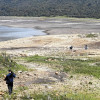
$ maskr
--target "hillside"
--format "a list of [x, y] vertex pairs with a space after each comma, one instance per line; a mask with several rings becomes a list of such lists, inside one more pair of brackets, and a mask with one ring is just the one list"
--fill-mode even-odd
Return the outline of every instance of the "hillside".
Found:
[[0, 16], [61, 16], [78, 17], [85, 17], [100, 18], [100, 0], [0, 0]]
[[[0, 100], [100, 100], [100, 49], [92, 47], [91, 44], [95, 44], [96, 46], [98, 43], [100, 48], [100, 34], [98, 34], [98, 37], [90, 37], [88, 38], [84, 36], [86, 35], [74, 34], [67, 34], [65, 35], [53, 35], [33, 37], [19, 39], [2, 42], [0, 42], [0, 74]], [[7, 87], [5, 81], [3, 81], [3, 75], [4, 77], [7, 72], [7, 68], [8, 69], [10, 68], [15, 72], [17, 76], [14, 81], [14, 90], [13, 94], [9, 97]], [[84, 49], [84, 44], [88, 44], [89, 49], [85, 50]], [[73, 50], [69, 50], [69, 49], [70, 44], [74, 46]], [[5, 51], [7, 53], [1, 53]]]
[[[0, 17], [0, 25], [3, 26], [15, 27], [34, 28], [43, 30], [50, 35], [39, 36], [35, 36], [6, 41], [0, 42], [0, 100], [100, 100], [100, 19], [82, 18], [62, 18], [54, 17], [50, 18], [46, 17], [8, 17], [4, 16]], [[8, 72], [8, 69], [12, 69], [12, 71], [16, 74], [16, 78], [14, 80], [14, 85], [13, 92], [10, 96], [8, 93], [8, 89], [5, 81], [4, 80], [5, 76]], [[85, 45], [88, 45], [87, 49], [84, 48]], [[73, 49], [68, 48], [73, 45]]]

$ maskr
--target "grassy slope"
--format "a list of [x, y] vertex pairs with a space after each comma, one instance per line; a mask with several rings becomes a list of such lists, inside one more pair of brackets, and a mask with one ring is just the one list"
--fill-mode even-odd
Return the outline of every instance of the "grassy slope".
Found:
[[87, 60], [85, 60], [75, 59], [77, 60], [73, 59], [59, 58], [47, 57], [35, 55], [36, 56], [33, 56], [25, 58], [28, 62], [31, 62], [44, 63], [53, 65], [54, 67], [60, 70], [60, 69], [65, 72], [79, 73], [82, 74], [92, 75], [98, 78], [100, 78], [100, 61], [99, 63], [100, 59], [100, 58], [95, 59], [91, 58]]
[[[100, 70], [100, 62], [99, 64], [100, 58], [94, 59], [89, 59], [85, 61], [84, 60], [76, 59], [78, 60], [70, 59], [49, 57], [34, 55], [36, 56], [27, 57], [23, 58], [29, 62], [33, 62], [43, 64], [43, 63], [52, 65], [53, 67], [58, 69], [59, 70], [66, 72], [77, 73], [92, 75], [98, 78], [100, 78], [100, 74], [99, 76]], [[9, 97], [10, 96], [6, 93], [5, 92], [4, 98], [8, 98], [8, 100], [14, 100], [18, 98], [17, 96], [19, 93], [23, 96], [20, 97], [20, 99], [25, 100], [31, 99], [38, 100], [48, 100], [48, 98], [50, 98], [54, 100], [98, 100], [100, 99], [96, 97], [96, 94], [88, 93], [89, 94], [85, 93], [87, 92], [73, 93], [73, 91], [69, 89], [69, 90], [66, 90], [66, 88], [68, 89], [68, 87], [63, 87], [65, 89], [61, 89], [64, 91], [47, 91], [45, 92], [41, 91], [37, 93], [37, 92], [32, 93], [28, 92], [28, 88], [26, 87], [18, 87], [20, 88], [16, 88], [18, 89], [13, 91], [15, 91], [15, 94], [13, 94]], [[12, 63], [13, 67], [9, 67], [9, 64], [11, 64], [11, 60], [7, 55], [6, 57], [2, 56], [0, 56], [0, 61], [2, 66], [6, 66], [4, 67], [0, 67], [3, 69], [1, 70], [0, 71], [0, 75], [6, 73], [9, 68], [10, 68], [15, 71], [22, 70], [27, 70], [24, 66], [20, 65], [17, 64], [17, 67], [15, 67], [16, 65], [14, 61]], [[27, 89], [27, 93], [23, 92]], [[9, 60], [7, 59], [9, 58]]]
[[1, 77], [5, 76], [8, 72], [8, 69], [10, 69], [14, 72], [16, 73], [17, 71], [21, 70], [22, 71], [26, 71], [27, 69], [25, 66], [17, 64], [14, 60], [12, 60], [10, 56], [5, 53], [4, 53], [0, 55], [0, 77]]

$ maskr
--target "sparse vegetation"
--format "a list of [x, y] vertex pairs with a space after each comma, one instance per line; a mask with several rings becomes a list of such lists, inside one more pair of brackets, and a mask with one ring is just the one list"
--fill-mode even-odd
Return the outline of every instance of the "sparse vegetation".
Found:
[[[96, 93], [97, 92], [92, 93], [88, 88], [88, 86], [84, 86], [84, 90], [83, 88], [81, 91], [76, 89], [74, 90], [66, 86], [62, 86], [61, 89], [57, 90], [56, 89], [51, 91], [52, 90], [48, 90], [45, 92], [42, 90], [31, 92], [30, 92], [29, 88], [23, 85], [21, 85], [16, 89], [15, 89], [13, 94], [10, 97], [6, 92], [3, 96], [4, 99], [13, 100], [19, 99], [20, 100], [27, 100], [31, 99], [38, 100], [99, 100], [99, 98], [97, 98]], [[53, 57], [49, 57], [36, 55], [35, 56], [25, 57], [22, 58], [29, 62], [32, 62], [40, 64], [47, 64], [47, 65], [49, 64], [58, 69], [65, 72], [77, 73], [82, 74], [86, 74], [94, 76], [100, 78], [100, 74], [99, 76], [100, 70], [100, 64], [98, 63], [100, 59], [100, 58], [94, 58], [96, 59], [90, 58], [89, 58], [86, 60], [82, 60], [78, 58], [79, 59], [68, 59], [67, 57], [63, 58], [59, 57], [57, 58]], [[94, 83], [90, 81], [86, 84], [91, 85]], [[4, 69], [5, 72], [7, 67], [8, 69], [9, 67], [10, 66], [5, 66], [3, 69]], [[74, 75], [74, 74], [70, 76], [69, 79], [73, 79]], [[7, 55], [5, 56], [8, 58], [10, 58]], [[15, 66], [14, 69], [15, 70], [17, 70]], [[9, 60], [6, 60], [3, 62], [7, 61]], [[5, 59], [2, 57], [1, 57], [1, 58]], [[4, 64], [2, 63], [1, 63], [2, 65]], [[13, 68], [13, 67], [14, 66], [10, 67]], [[10, 59], [11, 61], [11, 58]]]
[[[39, 49], [41, 48], [32, 47], [31, 49], [27, 49], [23, 50], [23, 47], [21, 53], [19, 52], [20, 48], [17, 48], [18, 52], [18, 53], [15, 54], [17, 55], [11, 54], [11, 56], [3, 52], [0, 56], [0, 83], [1, 81], [0, 88], [1, 88], [0, 93], [0, 98], [1, 100], [1, 95], [4, 100], [53, 100], [99, 100], [100, 98], [100, 88], [99, 90], [100, 84], [100, 80], [99, 82], [100, 74], [100, 59], [99, 55], [95, 55], [95, 57], [88, 54], [93, 54], [97, 53], [93, 51], [83, 50], [83, 48], [78, 48], [75, 50], [70, 50], [67, 48], [62, 48], [56, 47], [52, 49], [52, 47], [50, 47], [49, 51], [47, 48]], [[4, 84], [2, 75], [6, 75], [7, 71], [9, 68], [13, 70], [16, 74], [15, 83], [14, 90], [11, 96], [9, 96], [6, 87], [3, 89]], [[87, 39], [84, 34], [83, 38]], [[28, 55], [33, 55], [36, 54], [35, 56], [30, 56]], [[94, 38], [92, 39], [88, 39], [90, 40], [94, 40]], [[48, 54], [43, 54], [46, 52]], [[15, 47], [14, 50], [13, 52], [15, 52]], [[40, 56], [40, 55], [44, 55], [45, 56]], [[25, 65], [26, 66], [28, 67], [26, 69]], [[49, 45], [50, 44], [46, 45], [49, 46]], [[36, 50], [40, 49], [39, 50], [39, 51]], [[35, 53], [33, 52], [36, 51]]]
[[0, 77], [4, 77], [2, 76], [5, 75], [8, 71], [8, 69], [10, 69], [14, 71], [15, 72], [19, 71], [17, 70], [26, 71], [27, 69], [25, 66], [17, 64], [10, 56], [10, 55], [5, 54], [7, 53], [3, 53], [1, 54], [0, 55]]
[[76, 94], [68, 93], [64, 92], [66, 93], [58, 93], [54, 91], [53, 92], [41, 93], [32, 93], [29, 98], [26, 94], [24, 97], [21, 98], [24, 100], [28, 99], [28, 98], [36, 100], [42, 100], [40, 99], [45, 100], [85, 100], [83, 99], [88, 100], [100, 100], [95, 98], [94, 99], [93, 95], [88, 94], [84, 94], [80, 93], [81, 94], [74, 93]]
[[[25, 92], [25, 90], [23, 90], [17, 89], [16, 91], [15, 89], [15, 94], [13, 94], [10, 96], [6, 94], [4, 95], [4, 99], [13, 100], [19, 99], [20, 100], [32, 100], [30, 99], [37, 100], [100, 100], [94, 95], [96, 94], [88, 93], [88, 94], [81, 92], [83, 93], [77, 93], [76, 91], [76, 93], [69, 91], [63, 91], [59, 92], [55, 91], [47, 91], [45, 92], [41, 91], [35, 92], [37, 91], [31, 92]], [[20, 92], [21, 95], [19, 97], [17, 96]]]
[[91, 33], [86, 35], [87, 38], [91, 38], [98, 37], [98, 35], [97, 34], [93, 34]]
[[[87, 60], [83, 61], [85, 60], [77, 59], [68, 59], [64, 58], [66, 59], [62, 58], [64, 59], [60, 58], [49, 57], [34, 55], [36, 56], [30, 56], [32, 57], [23, 58], [25, 59], [29, 62], [34, 62], [41, 63], [50, 64], [57, 68], [58, 69], [60, 69], [65, 72], [69, 72], [83, 74], [92, 75], [98, 78], [100, 78], [100, 65], [96, 62], [99, 62], [99, 59], [91, 59], [91, 58]], [[96, 65], [94, 64], [97, 63]]]

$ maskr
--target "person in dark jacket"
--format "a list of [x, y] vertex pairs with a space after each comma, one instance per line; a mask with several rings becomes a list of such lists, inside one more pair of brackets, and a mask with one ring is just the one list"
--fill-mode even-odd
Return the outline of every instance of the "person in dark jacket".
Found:
[[68, 47], [70, 48], [71, 51], [73, 48], [73, 46]]
[[88, 48], [87, 44], [86, 46], [85, 44], [85, 50], [89, 49]]
[[10, 73], [7, 74], [4, 80], [5, 80], [8, 87], [9, 95], [12, 93], [13, 87], [13, 79], [17, 76], [10, 70], [7, 71]]

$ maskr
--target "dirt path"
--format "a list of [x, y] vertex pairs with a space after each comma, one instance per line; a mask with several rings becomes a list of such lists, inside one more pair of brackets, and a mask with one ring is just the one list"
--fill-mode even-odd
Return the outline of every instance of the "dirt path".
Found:
[[[83, 90], [87, 89], [87, 91], [91, 92], [91, 90], [94, 90], [95, 94], [96, 92], [99, 97], [100, 95], [97, 93], [100, 93], [100, 80], [95, 78], [91, 76], [83, 75], [77, 75], [77, 74], [75, 75], [67, 73], [57, 71], [51, 68], [51, 66], [46, 65], [42, 64], [30, 63], [24, 62], [26, 61], [22, 62], [22, 61], [17, 63], [25, 65], [28, 69], [29, 67], [29, 71], [21, 72], [23, 71], [18, 71], [17, 76], [14, 81], [14, 89], [15, 89], [20, 86], [27, 86], [29, 90], [27, 91], [37, 91], [41, 89], [42, 91], [51, 90], [61, 90], [62, 88], [65, 89], [64, 87], [66, 87], [71, 90], [73, 91], [77, 91], [77, 92], [81, 90], [81, 91], [85, 91]], [[4, 81], [1, 78], [0, 85], [0, 90], [2, 94], [5, 91], [7, 91], [7, 87]]]
[[61, 72], [56, 73], [56, 70], [53, 69], [47, 65], [41, 64], [31, 63], [23, 62], [19, 62], [19, 64], [22, 64], [26, 66], [30, 69], [34, 71], [32, 71], [23, 73], [24, 72], [20, 73], [22, 77], [26, 77], [26, 75], [28, 79], [29, 77], [30, 81], [28, 81], [25, 83], [27, 86], [28, 82], [32, 84], [35, 83], [33, 84], [41, 83], [45, 83], [58, 82], [64, 80], [62, 79], [66, 77], [66, 73], [59, 73]]
[[[21, 81], [21, 85], [27, 86], [29, 87], [29, 91], [31, 91], [40, 90], [40, 89], [44, 91], [49, 90], [59, 90], [63, 88], [66, 89], [63, 87], [67, 87], [67, 88], [72, 90], [73, 91], [83, 91], [88, 90], [86, 91], [91, 92], [93, 89], [95, 94], [96, 92], [99, 97], [100, 95], [100, 80], [95, 78], [91, 76], [74, 74], [75, 75], [71, 74], [57, 71], [53, 69], [51, 68], [53, 67], [46, 65], [33, 63], [21, 62], [19, 63], [22, 64], [26, 66], [30, 69], [30, 68], [34, 70], [29, 72], [24, 72], [20, 73], [21, 77], [19, 78]], [[19, 81], [16, 79], [17, 84], [15, 85], [19, 84]]]

